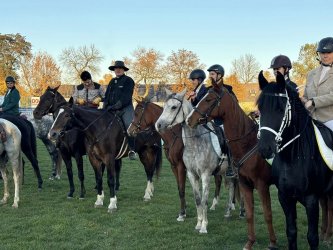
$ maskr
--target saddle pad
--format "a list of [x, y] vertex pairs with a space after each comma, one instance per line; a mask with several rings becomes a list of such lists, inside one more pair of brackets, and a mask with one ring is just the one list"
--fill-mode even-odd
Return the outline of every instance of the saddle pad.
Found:
[[218, 138], [215, 133], [211, 132], [210, 133], [210, 137], [214, 150], [219, 157], [221, 158], [222, 153]]
[[333, 171], [333, 152], [326, 144], [317, 126], [312, 122], [314, 127], [315, 133], [316, 138], [319, 150], [322, 158], [328, 167]]

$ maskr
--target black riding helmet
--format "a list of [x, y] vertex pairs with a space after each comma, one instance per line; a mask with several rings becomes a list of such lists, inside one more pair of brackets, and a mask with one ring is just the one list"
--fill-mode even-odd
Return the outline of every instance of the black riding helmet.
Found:
[[202, 82], [206, 77], [206, 76], [205, 72], [201, 69], [195, 69], [190, 73], [189, 78], [190, 79], [201, 79]]
[[288, 68], [291, 69], [292, 67], [291, 61], [290, 60], [287, 56], [283, 55], [277, 55], [279, 56], [275, 56], [272, 60], [271, 63], [270, 68], [276, 69], [282, 67]]
[[324, 53], [329, 53], [333, 52], [333, 37], [327, 37], [322, 39], [321, 39], [319, 43], [318, 42], [317, 52]]
[[222, 75], [223, 78], [225, 72], [223, 67], [222, 66], [218, 64], [215, 64], [213, 65], [207, 69], [208, 72], [212, 71], [216, 71], [215, 72]]
[[14, 82], [15, 83], [16, 82], [14, 77], [12, 76], [7, 76], [5, 80], [6, 84], [8, 82]]

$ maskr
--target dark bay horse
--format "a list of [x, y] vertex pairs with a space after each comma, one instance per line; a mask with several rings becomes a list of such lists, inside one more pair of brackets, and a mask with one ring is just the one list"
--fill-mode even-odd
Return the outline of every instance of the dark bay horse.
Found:
[[241, 190], [244, 198], [248, 228], [248, 240], [243, 249], [251, 249], [255, 241], [254, 218], [254, 201], [253, 190], [257, 189], [262, 205], [265, 219], [268, 229], [270, 242], [269, 249], [276, 249], [276, 238], [272, 222], [271, 200], [270, 196], [269, 187], [271, 183], [271, 169], [265, 161], [256, 150], [258, 141], [257, 136], [258, 127], [252, 119], [246, 115], [237, 102], [229, 93], [225, 88], [214, 85], [188, 116], [186, 121], [189, 126], [194, 127], [210, 119], [219, 118], [223, 120], [225, 135], [230, 148], [234, 163], [238, 168]]
[[[315, 124], [302, 103], [297, 92], [291, 86], [287, 85], [283, 75], [278, 72], [276, 82], [268, 83], [261, 72], [259, 75], [259, 84], [262, 91], [257, 102], [260, 113], [260, 127], [259, 152], [267, 159], [274, 158], [272, 164], [272, 175], [274, 184], [277, 186], [279, 201], [285, 214], [286, 220], [286, 231], [288, 239], [288, 249], [297, 249], [296, 203], [299, 202], [305, 207], [308, 221], [308, 229], [307, 238], [311, 249], [318, 249], [319, 241], [318, 231], [319, 209], [319, 201], [320, 197], [332, 197], [333, 191], [333, 171], [328, 168], [320, 153], [316, 138], [314, 127]], [[333, 147], [333, 133], [330, 129], [323, 127], [328, 135], [329, 146]]]
[[[76, 130], [69, 130], [62, 136], [58, 138], [56, 145], [60, 152], [62, 158], [65, 164], [70, 187], [70, 189], [67, 195], [68, 198], [72, 198], [75, 191], [75, 187], [73, 177], [72, 163], [71, 158], [73, 157], [76, 161], [78, 172], [78, 177], [80, 181], [80, 199], [84, 199], [86, 191], [84, 184], [83, 160], [82, 156], [86, 154], [85, 147], [84, 135], [80, 131], [75, 129]], [[52, 114], [54, 120], [58, 113], [60, 108], [67, 105], [67, 101], [65, 99], [58, 91], [59, 86], [55, 88], [48, 87], [41, 97], [38, 105], [35, 109], [33, 113], [35, 120], [40, 120], [46, 115], [50, 113]]]
[[[107, 181], [110, 191], [110, 203], [108, 209], [109, 213], [117, 209], [117, 199], [115, 191], [115, 178], [116, 170], [114, 161], [126, 156], [129, 150], [127, 143], [127, 137], [121, 120], [117, 114], [106, 110], [94, 110], [81, 108], [74, 105], [71, 107], [63, 107], [60, 111], [50, 131], [51, 137], [56, 137], [65, 132], [63, 130], [66, 125], [70, 124], [83, 132], [86, 139], [86, 150], [95, 172], [97, 190], [98, 194], [95, 206], [99, 206], [103, 205], [104, 194], [102, 191], [102, 167], [104, 163], [107, 172]], [[161, 142], [160, 138], [156, 132], [148, 132], [138, 136], [136, 142], [135, 148], [139, 155], [141, 161], [145, 168], [148, 182], [144, 197], [146, 200], [151, 199], [154, 190], [153, 181], [154, 172], [158, 175], [161, 168], [162, 159]]]
[[37, 146], [35, 132], [34, 128], [31, 122], [20, 117], [2, 113], [0, 117], [9, 121], [18, 127], [22, 135], [21, 146], [22, 151], [31, 163], [37, 178], [38, 184], [38, 189], [41, 190], [43, 182], [39, 167], [37, 156]]
[[[167, 158], [171, 164], [171, 169], [176, 179], [177, 183], [180, 201], [180, 210], [177, 221], [184, 221], [186, 216], [185, 186], [186, 176], [186, 168], [182, 158], [184, 147], [182, 139], [182, 124], [178, 124], [163, 132], [159, 132], [164, 142], [163, 147]], [[155, 130], [155, 124], [162, 113], [163, 109], [162, 107], [150, 101], [149, 98], [144, 98], [140, 100], [136, 99], [137, 103], [134, 113], [134, 117], [132, 122], [127, 131], [130, 135], [135, 136], [142, 131]], [[230, 216], [230, 211], [233, 207], [235, 192], [235, 190], [237, 195], [238, 186], [232, 181], [228, 182], [229, 188], [229, 199], [225, 217]], [[219, 199], [221, 185], [222, 179], [222, 175], [216, 173], [215, 178], [215, 193], [212, 206], [209, 208], [214, 211]]]

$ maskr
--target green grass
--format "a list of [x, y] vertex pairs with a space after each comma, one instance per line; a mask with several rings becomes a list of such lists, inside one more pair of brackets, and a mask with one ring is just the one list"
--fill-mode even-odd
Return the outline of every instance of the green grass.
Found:
[[[187, 217], [185, 222], [176, 222], [179, 209], [179, 201], [177, 187], [168, 162], [164, 160], [160, 179], [154, 182], [155, 190], [153, 199], [149, 202], [144, 202], [143, 198], [146, 181], [144, 170], [140, 162], [124, 160], [122, 169], [120, 190], [117, 195], [118, 201], [118, 211], [112, 214], [107, 213], [107, 207], [109, 203], [109, 195], [107, 191], [103, 208], [98, 209], [94, 208], [96, 197], [93, 171], [86, 158], [84, 163], [87, 194], [84, 200], [78, 200], [78, 183], [76, 167], [74, 170], [76, 190], [74, 199], [67, 199], [68, 183], [64, 166], [61, 180], [53, 181], [47, 180], [50, 173], [50, 160], [44, 148], [39, 141], [38, 147], [40, 168], [44, 179], [44, 187], [42, 192], [37, 192], [37, 182], [29, 162], [25, 166], [25, 183], [22, 188], [18, 209], [12, 209], [13, 195], [10, 199], [8, 204], [0, 207], [0, 249], [145, 249], [242, 249], [247, 239], [246, 221], [238, 218], [238, 211], [233, 213], [232, 219], [225, 219], [223, 215], [226, 202], [226, 191], [223, 187], [221, 200], [216, 211], [209, 211], [208, 218], [208, 234], [202, 236], [194, 229], [196, 222], [196, 211], [191, 188], [188, 181], [186, 190], [187, 208]], [[277, 193], [275, 187], [271, 187], [274, 224], [280, 249], [287, 249], [287, 239], [285, 233], [284, 216], [277, 199]], [[268, 244], [268, 235], [261, 208], [256, 194], [255, 215], [257, 239], [254, 249], [265, 249]], [[299, 249], [308, 249], [306, 237], [307, 225], [304, 209], [299, 205], [298, 210], [298, 235]], [[214, 186], [212, 178], [211, 183], [210, 204], [212, 200]], [[3, 195], [3, 185], [0, 181], [0, 194]], [[13, 184], [11, 179], [10, 187], [11, 195], [13, 194]], [[321, 243], [320, 249], [329, 249]], [[104, 178], [104, 186], [106, 191], [106, 182]]]

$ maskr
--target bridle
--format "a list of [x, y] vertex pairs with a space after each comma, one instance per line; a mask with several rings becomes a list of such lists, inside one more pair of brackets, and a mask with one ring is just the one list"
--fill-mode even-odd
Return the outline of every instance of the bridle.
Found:
[[[136, 109], [140, 109], [141, 111], [139, 121], [136, 123], [135, 124], [133, 119], [132, 121], [132, 125], [136, 128], [135, 129], [134, 131], [138, 133], [138, 132], [143, 131], [147, 131], [151, 128], [149, 127], [145, 128], [147, 129], [142, 130], [141, 127], [142, 124], [147, 126], [148, 124], [145, 118], [144, 113], [146, 106], [147, 108], [148, 102], [144, 102], [142, 105], [138, 104], [139, 105], [141, 106], [137, 106]], [[144, 124], [142, 123], [143, 121], [144, 123]]]
[[[45, 115], [49, 113], [53, 113], [54, 115], [54, 119], [56, 116], [56, 111], [57, 110], [53, 109], [55, 105], [57, 100], [57, 96], [58, 92], [53, 92], [52, 90], [48, 90], [46, 91], [52, 94], [52, 98], [51, 105], [41, 114], [44, 115]], [[65, 103], [59, 103], [59, 107], [67, 103], [63, 102]]]
[[209, 90], [209, 93], [213, 93], [215, 96], [214, 102], [213, 103], [209, 108], [206, 113], [201, 112], [197, 107], [193, 107], [195, 113], [196, 112], [200, 114], [202, 116], [198, 119], [198, 123], [201, 124], [206, 124], [208, 121], [209, 116], [210, 118], [211, 113], [214, 109], [214, 108], [219, 106], [222, 98], [224, 94], [224, 91], [220, 91], [222, 92], [219, 94], [215, 92], [217, 91]]
[[283, 139], [282, 134], [285, 128], [290, 126], [291, 120], [292, 119], [291, 114], [291, 106], [288, 94], [286, 89], [285, 93], [263, 93], [263, 95], [271, 96], [275, 97], [286, 98], [286, 103], [284, 115], [282, 120], [281, 123], [279, 130], [277, 131], [269, 127], [265, 126], [261, 126], [259, 120], [259, 128], [257, 136], [258, 139], [260, 139], [260, 131], [262, 130], [266, 130], [274, 134], [275, 136], [275, 141], [277, 145], [277, 153], [281, 152], [284, 148], [300, 137], [300, 133], [286, 143], [281, 147], [280, 146]]
[[[179, 113], [182, 109], [183, 104], [183, 100], [181, 99], [176, 98], [175, 95], [177, 94], [173, 94], [168, 98], [167, 102], [169, 99], [173, 99], [178, 101], [179, 103], [180, 101], [180, 104], [176, 114], [171, 122], [168, 126], [168, 128], [172, 128], [174, 126], [173, 124], [175, 121]], [[183, 113], [184, 115], [184, 112]]]

